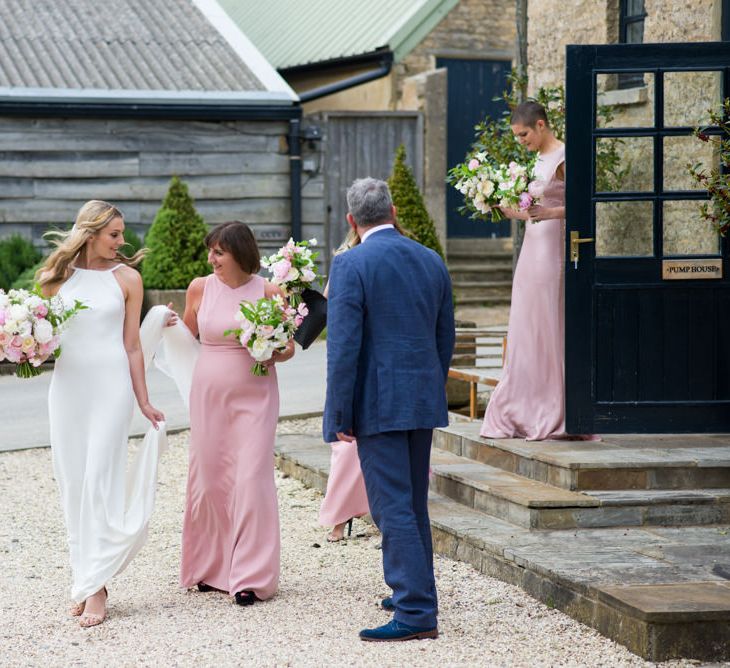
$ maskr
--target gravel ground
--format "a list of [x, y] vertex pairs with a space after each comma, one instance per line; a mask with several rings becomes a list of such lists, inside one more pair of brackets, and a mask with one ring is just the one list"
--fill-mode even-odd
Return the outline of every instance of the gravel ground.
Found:
[[[0, 551], [2, 570], [0, 585], [0, 666], [229, 666], [247, 661], [259, 666], [318, 666], [325, 665], [394, 666], [649, 666], [623, 648], [557, 611], [540, 604], [515, 587], [481, 575], [468, 565], [442, 558], [436, 559], [436, 575], [440, 598], [440, 639], [433, 641], [375, 644], [358, 641], [357, 630], [387, 622], [389, 615], [377, 607], [378, 599], [388, 593], [382, 579], [378, 534], [374, 528], [356, 520], [357, 537], [338, 544], [326, 544], [324, 529], [316, 524], [321, 495], [277, 474], [282, 526], [282, 575], [279, 594], [270, 601], [241, 609], [223, 595], [180, 590], [177, 585], [187, 454], [187, 431], [171, 437], [171, 447], [162, 460], [156, 512], [151, 523], [149, 542], [130, 567], [110, 584], [109, 620], [97, 628], [82, 629], [66, 614], [69, 579], [65, 534], [48, 448], [0, 454]], [[282, 423], [282, 431], [317, 431], [318, 420]], [[696, 665], [689, 661], [664, 665]]]

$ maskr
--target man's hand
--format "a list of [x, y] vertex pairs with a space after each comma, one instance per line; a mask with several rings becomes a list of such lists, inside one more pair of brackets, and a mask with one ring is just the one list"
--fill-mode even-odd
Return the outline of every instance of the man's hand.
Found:
[[355, 442], [356, 438], [352, 434], [351, 432], [345, 433], [341, 432], [337, 432], [336, 436], [337, 436], [338, 440], [341, 441], [350, 443]]

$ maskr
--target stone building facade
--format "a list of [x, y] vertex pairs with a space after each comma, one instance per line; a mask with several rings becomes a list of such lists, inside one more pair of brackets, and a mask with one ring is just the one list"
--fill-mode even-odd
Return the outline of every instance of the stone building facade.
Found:
[[[534, 93], [539, 87], [563, 84], [565, 76], [565, 45], [570, 44], [609, 44], [619, 42], [620, 0], [542, 0], [528, 4], [528, 36], [529, 92]], [[643, 43], [696, 42], [719, 41], [721, 34], [721, 0], [645, 0]], [[596, 213], [596, 252], [598, 256], [647, 255], [652, 254], [652, 219], [651, 202], [601, 202]], [[677, 72], [664, 75], [664, 113], [666, 125], [695, 127], [707, 122], [707, 110], [720, 105], [721, 78], [717, 72]], [[700, 254], [717, 253], [719, 247], [716, 232], [700, 220], [698, 213], [699, 203], [690, 199], [664, 203], [664, 248], [667, 255]], [[598, 76], [599, 104], [610, 105], [614, 116], [607, 127], [640, 127], [652, 124], [654, 104], [654, 76], [647, 72], [635, 86], [619, 88], [615, 75], [607, 74]], [[691, 190], [695, 187], [687, 171], [688, 161], [710, 166], [715, 159], [710, 146], [689, 135], [664, 139], [664, 190]], [[651, 137], [625, 137], [619, 142], [617, 149], [627, 172], [620, 190], [649, 190], [653, 188], [650, 156], [653, 149]]]

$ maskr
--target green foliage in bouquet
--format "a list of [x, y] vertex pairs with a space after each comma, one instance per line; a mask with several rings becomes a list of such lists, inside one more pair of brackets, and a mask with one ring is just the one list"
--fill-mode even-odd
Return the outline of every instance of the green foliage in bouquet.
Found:
[[41, 254], [29, 240], [16, 234], [0, 240], [0, 289], [8, 290], [21, 274], [38, 263], [41, 258]]
[[434, 223], [427, 210], [421, 193], [410, 168], [406, 163], [406, 153], [405, 146], [401, 144], [396, 151], [392, 172], [388, 180], [388, 184], [397, 213], [398, 220], [405, 230], [409, 232], [411, 237], [423, 245], [437, 252], [443, 259], [444, 255], [442, 246], [437, 235]]
[[208, 274], [207, 251], [203, 241], [209, 229], [195, 209], [193, 199], [189, 194], [187, 185], [177, 177], [173, 177], [167, 194], [145, 238], [149, 252], [145, 258], [142, 268], [142, 275], [145, 287], [155, 289], [185, 289], [193, 278]]
[[[510, 118], [512, 111], [519, 103], [518, 96], [519, 90], [527, 90], [527, 78], [519, 76], [514, 69], [508, 76], [509, 87], [495, 101], [502, 99], [506, 104], [507, 108], [500, 117], [495, 119], [487, 117], [475, 127], [475, 138], [471, 148], [466, 157], [465, 163], [476, 153], [485, 152], [493, 160], [495, 167], [513, 161], [521, 165], [530, 164], [531, 157], [526, 148], [519, 144], [510, 127]], [[631, 163], [622, 161], [618, 146], [624, 142], [617, 138], [605, 138], [596, 145], [596, 189], [600, 192], [619, 190], [631, 168]], [[542, 105], [546, 110], [549, 124], [557, 139], [565, 141], [565, 93], [563, 85], [553, 87], [541, 87], [531, 99]], [[614, 117], [612, 106], [601, 105], [597, 111], [601, 125], [605, 127]], [[459, 180], [460, 174], [451, 169], [447, 182], [454, 184]], [[459, 209], [464, 214], [470, 213], [466, 206]]]
[[710, 126], [696, 129], [694, 134], [702, 142], [713, 144], [714, 151], [717, 158], [716, 166], [709, 170], [703, 169], [701, 163], [688, 163], [687, 168], [694, 181], [703, 189], [707, 190], [709, 197], [709, 201], [702, 204], [700, 211], [701, 217], [712, 224], [721, 236], [725, 236], [730, 228], [730, 119], [730, 98], [726, 98], [720, 111], [709, 110], [710, 118]]

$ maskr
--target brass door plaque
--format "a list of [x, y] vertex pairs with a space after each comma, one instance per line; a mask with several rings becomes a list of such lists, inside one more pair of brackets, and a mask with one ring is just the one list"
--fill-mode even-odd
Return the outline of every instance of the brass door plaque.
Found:
[[673, 260], [663, 260], [662, 265], [662, 279], [667, 280], [718, 279], [722, 278], [722, 259], [716, 259]]

